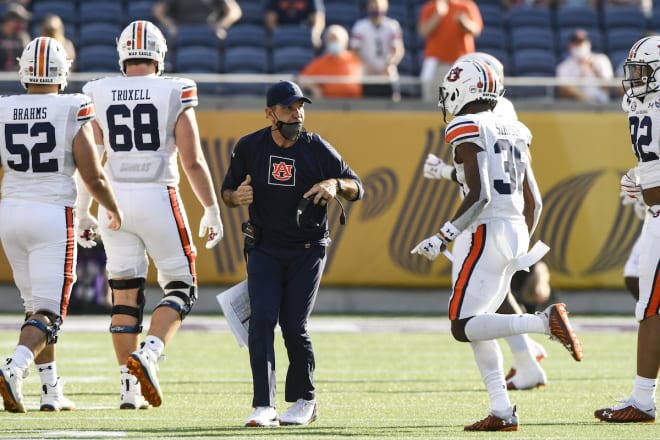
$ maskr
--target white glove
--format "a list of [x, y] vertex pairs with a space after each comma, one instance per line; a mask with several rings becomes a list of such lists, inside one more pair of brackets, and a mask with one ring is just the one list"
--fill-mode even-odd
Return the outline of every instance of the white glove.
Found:
[[82, 213], [75, 209], [75, 231], [78, 244], [84, 248], [90, 248], [94, 247], [98, 244], [94, 239], [96, 236], [96, 231], [98, 228], [98, 220], [87, 210], [83, 211]]
[[635, 202], [633, 206], [635, 213], [640, 220], [644, 220], [647, 212], [648, 212], [649, 208], [646, 204], [641, 197], [633, 201]]
[[433, 154], [428, 154], [424, 167], [424, 177], [430, 179], [440, 179], [444, 178], [448, 180], [452, 180], [452, 174], [454, 170], [454, 167], [445, 163], [443, 160]]
[[412, 254], [416, 253], [423, 256], [432, 261], [436, 259], [441, 252], [441, 247], [445, 244], [440, 238], [437, 234], [432, 236], [425, 239], [413, 248], [410, 253]]
[[214, 204], [213, 206], [205, 207], [205, 211], [200, 223], [199, 237], [204, 237], [208, 229], [208, 238], [205, 246], [208, 250], [213, 247], [223, 238], [224, 232], [218, 204]]
[[[641, 195], [642, 189], [639, 184], [640, 180], [634, 171], [634, 169], [631, 169], [622, 177], [620, 182], [622, 193], [625, 193], [625, 197], [632, 199], [642, 199]], [[627, 204], [625, 200], [621, 203]]]

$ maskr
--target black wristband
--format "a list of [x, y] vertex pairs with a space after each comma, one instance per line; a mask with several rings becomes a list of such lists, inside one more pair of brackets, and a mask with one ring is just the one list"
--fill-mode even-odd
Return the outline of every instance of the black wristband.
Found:
[[335, 181], [336, 181], [337, 193], [338, 194], [342, 194], [344, 190], [343, 184], [339, 178], [336, 178]]

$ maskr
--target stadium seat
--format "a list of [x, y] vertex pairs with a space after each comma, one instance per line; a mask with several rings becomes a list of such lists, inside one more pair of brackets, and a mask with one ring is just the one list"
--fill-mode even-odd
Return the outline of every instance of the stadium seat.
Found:
[[510, 47], [513, 52], [526, 49], [542, 49], [552, 51], [554, 54], [556, 51], [555, 36], [552, 28], [540, 27], [521, 27], [519, 28], [512, 28], [510, 34]]
[[34, 3], [31, 8], [32, 16], [32, 23], [38, 26], [45, 16], [49, 14], [55, 14], [61, 17], [65, 27], [74, 27], [78, 21], [78, 16], [75, 1], [71, 0], [72, 1], [51, 1]]
[[556, 26], [559, 31], [566, 28], [585, 28], [587, 29], [600, 28], [600, 19], [597, 11], [589, 7], [563, 7], [556, 11]]
[[639, 29], [621, 28], [614, 28], [612, 29], [607, 29], [604, 34], [606, 39], [607, 52], [609, 53], [621, 51], [629, 51], [632, 45], [641, 38], [641, 33]]
[[106, 45], [84, 46], [78, 51], [76, 60], [77, 66], [77, 70], [81, 72], [119, 72], [118, 56], [115, 43], [111, 45]]
[[402, 28], [407, 28], [411, 27], [408, 15], [406, 3], [399, 3], [389, 2], [388, 12], [387, 15], [391, 18], [397, 20]]
[[298, 74], [314, 57], [314, 52], [312, 48], [309, 48], [297, 46], [286, 46], [284, 47], [274, 47], [272, 50], [272, 73], [277, 73]]
[[357, 4], [325, 2], [326, 27], [333, 24], [338, 24], [344, 27], [349, 33], [354, 23], [361, 17], [361, 12]]
[[615, 28], [631, 28], [638, 29], [640, 34], [646, 29], [646, 18], [640, 7], [616, 6], [604, 8], [602, 12], [601, 22], [604, 30], [611, 30]]
[[271, 34], [270, 44], [273, 49], [290, 46], [298, 46], [312, 49], [313, 47], [311, 36], [311, 30], [308, 26], [288, 25], [283, 25], [275, 28]]
[[508, 51], [508, 42], [507, 32], [502, 28], [485, 28], [475, 41], [476, 48], [480, 51], [487, 51], [493, 49], [504, 51]]
[[615, 76], [623, 76], [623, 63], [627, 58], [629, 54], [629, 49], [624, 50], [610, 51], [608, 54]]
[[215, 31], [208, 26], [204, 25], [181, 25], [177, 27], [177, 31], [174, 40], [174, 46], [178, 49], [193, 46], [206, 46], [218, 51], [219, 45], [219, 40], [216, 35]]
[[268, 57], [266, 48], [260, 47], [237, 46], [235, 47], [226, 48], [224, 56], [224, 69], [225, 73], [268, 73], [269, 68], [268, 63]]
[[519, 6], [510, 10], [508, 18], [508, 25], [511, 31], [525, 27], [531, 27], [547, 29], [552, 29], [552, 22], [550, 10], [545, 7]]
[[653, 9], [652, 15], [649, 20], [649, 30], [654, 32], [656, 33], [660, 33], [660, 4], [659, 6]]
[[549, 50], [533, 49], [525, 49], [513, 53], [512, 58], [512, 68], [507, 70], [514, 76], [531, 76], [544, 75], [555, 76], [557, 63], [557, 59], [555, 53]]
[[251, 46], [263, 48], [267, 47], [268, 42], [266, 30], [263, 25], [247, 24], [236, 24], [229, 28], [224, 43], [225, 49], [238, 46]]
[[79, 24], [99, 23], [103, 23], [121, 25], [124, 23], [122, 3], [109, 0], [102, 2], [81, 2], [78, 17]]
[[174, 72], [179, 73], [216, 73], [220, 72], [220, 55], [218, 50], [212, 47], [206, 46], [189, 46], [175, 52], [173, 66]]
[[415, 77], [419, 75], [419, 68], [416, 57], [410, 52], [407, 50], [398, 66], [398, 71], [401, 76], [415, 76]]
[[[495, 28], [505, 28], [507, 22], [505, 14], [502, 9], [499, 5], [485, 4], [478, 3], [478, 7], [480, 11], [484, 25], [484, 29]], [[417, 14], [415, 20], [417, 21], [419, 16], [420, 8], [417, 8]]]
[[240, 1], [242, 13], [241, 19], [234, 25], [243, 24], [264, 25], [264, 7], [261, 3], [255, 2], [248, 2]]
[[82, 23], [78, 29], [78, 40], [77, 48], [80, 49], [87, 46], [103, 45], [108, 46], [114, 46], [116, 43], [116, 39], [121, 32], [122, 28], [119, 24], [92, 22], [94, 23]]
[[134, 2], [128, 2], [126, 10], [125, 21], [125, 25], [134, 21], [138, 20], [142, 20], [155, 21], [152, 12], [154, 1], [136, 1]]

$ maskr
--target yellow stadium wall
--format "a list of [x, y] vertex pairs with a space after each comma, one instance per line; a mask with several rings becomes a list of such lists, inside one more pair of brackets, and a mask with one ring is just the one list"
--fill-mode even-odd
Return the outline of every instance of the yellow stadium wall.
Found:
[[[359, 203], [344, 203], [348, 213], [348, 225], [339, 226], [337, 204], [331, 204], [330, 220], [333, 242], [329, 250], [324, 285], [343, 285], [415, 287], [450, 286], [449, 262], [442, 257], [432, 263], [408, 252], [418, 241], [436, 231], [453, 213], [459, 201], [458, 188], [451, 182], [425, 180], [421, 172], [427, 154], [432, 153], [447, 159], [450, 151], [444, 143], [442, 116], [438, 113], [421, 113], [316, 111], [310, 106], [306, 121], [307, 128], [320, 134], [334, 145], [363, 180], [367, 195]], [[561, 289], [621, 288], [624, 262], [641, 226], [630, 206], [621, 206], [619, 196], [619, 176], [636, 163], [630, 149], [629, 131], [624, 113], [548, 112], [520, 113], [520, 118], [534, 133], [532, 148], [534, 168], [544, 199], [544, 212], [534, 240], [541, 239], [552, 247], [546, 259], [551, 269], [553, 285]], [[227, 167], [232, 147], [239, 137], [268, 124], [261, 111], [199, 111], [198, 118], [203, 144], [218, 190]], [[240, 281], [245, 273], [239, 224], [247, 218], [246, 208], [230, 209], [221, 204], [226, 237], [214, 250], [206, 250], [202, 240], [195, 236], [198, 251], [197, 268], [200, 284], [228, 284]], [[202, 209], [183, 178], [181, 189], [193, 232], [196, 236]], [[0, 281], [11, 282], [11, 273], [5, 260], [0, 262]], [[153, 269], [149, 276], [151, 282], [156, 282]]]

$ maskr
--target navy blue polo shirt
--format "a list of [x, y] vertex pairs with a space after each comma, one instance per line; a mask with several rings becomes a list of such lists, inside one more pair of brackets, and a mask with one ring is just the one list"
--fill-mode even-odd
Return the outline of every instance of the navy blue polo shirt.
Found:
[[309, 132], [304, 132], [293, 146], [286, 148], [279, 147], [274, 141], [271, 134], [271, 126], [242, 137], [235, 145], [229, 168], [222, 185], [222, 191], [227, 189], [234, 190], [243, 182], [248, 174], [251, 176], [251, 185], [254, 191], [253, 202], [249, 207], [250, 221], [262, 229], [262, 242], [285, 246], [326, 245], [330, 242], [327, 221], [327, 210], [320, 227], [314, 230], [300, 229], [296, 222], [297, 207], [304, 193], [320, 181], [332, 178], [346, 178], [355, 180], [359, 186], [359, 199], [363, 193], [362, 184], [358, 177], [332, 146], [317, 134]]

